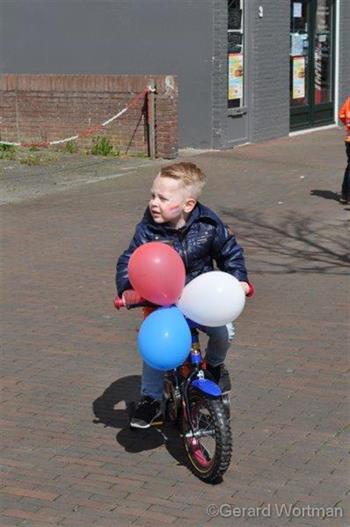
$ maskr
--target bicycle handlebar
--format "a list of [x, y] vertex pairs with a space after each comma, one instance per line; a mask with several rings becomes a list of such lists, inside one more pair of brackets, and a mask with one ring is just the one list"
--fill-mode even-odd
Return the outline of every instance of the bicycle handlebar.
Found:
[[[114, 299], [114, 307], [118, 310], [124, 307], [127, 309], [131, 309], [139, 307], [158, 307], [153, 304], [142, 298], [136, 291], [132, 290], [128, 290], [123, 293], [121, 298], [117, 296]], [[248, 283], [249, 289], [247, 293], [246, 292], [246, 297], [252, 297], [255, 292], [255, 288], [252, 283]]]
[[250, 298], [251, 297], [255, 294], [255, 288], [254, 284], [253, 284], [249, 282], [248, 283], [249, 289], [247, 293], [246, 292], [246, 297]]
[[114, 305], [117, 310], [119, 310], [124, 307], [127, 309], [131, 309], [139, 307], [159, 307], [144, 299], [134, 290], [127, 290], [123, 293], [121, 298], [117, 296], [114, 299]]
[[123, 299], [117, 296], [114, 299], [114, 307], [118, 310], [119, 310], [123, 307], [126, 307], [125, 303]]

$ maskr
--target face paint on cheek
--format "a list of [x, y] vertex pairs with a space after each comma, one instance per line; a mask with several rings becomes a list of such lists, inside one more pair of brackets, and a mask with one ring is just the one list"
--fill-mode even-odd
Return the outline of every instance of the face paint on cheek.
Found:
[[174, 205], [169, 207], [169, 211], [173, 213], [178, 212], [182, 211], [181, 210], [180, 206], [178, 205]]

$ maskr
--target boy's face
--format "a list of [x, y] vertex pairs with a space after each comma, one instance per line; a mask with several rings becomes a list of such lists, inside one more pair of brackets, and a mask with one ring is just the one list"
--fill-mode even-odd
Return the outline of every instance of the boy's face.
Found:
[[196, 199], [189, 197], [188, 191], [181, 181], [171, 178], [158, 175], [154, 180], [151, 190], [151, 198], [149, 204], [149, 209], [153, 219], [157, 223], [162, 223], [169, 222], [172, 227], [179, 228], [185, 224], [187, 216], [193, 209], [196, 203]]

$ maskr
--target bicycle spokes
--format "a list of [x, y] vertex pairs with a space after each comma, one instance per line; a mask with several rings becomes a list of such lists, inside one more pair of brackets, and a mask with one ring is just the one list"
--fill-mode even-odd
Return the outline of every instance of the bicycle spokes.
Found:
[[225, 415], [225, 409], [222, 400], [211, 398], [194, 390], [190, 390], [189, 397], [189, 407], [188, 417], [184, 416], [183, 423], [183, 437], [188, 456], [195, 474], [205, 481], [214, 482], [220, 479], [229, 466], [231, 455], [232, 445], [231, 432], [228, 420]]

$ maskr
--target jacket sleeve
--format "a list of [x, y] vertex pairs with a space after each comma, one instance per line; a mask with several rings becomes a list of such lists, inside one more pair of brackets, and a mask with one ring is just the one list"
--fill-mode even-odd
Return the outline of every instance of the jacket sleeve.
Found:
[[142, 228], [142, 222], [137, 225], [134, 236], [130, 243], [129, 247], [121, 254], [117, 261], [116, 270], [116, 284], [117, 292], [120, 297], [124, 291], [132, 288], [128, 278], [128, 266], [129, 260], [132, 254], [136, 249], [138, 247], [148, 241], [146, 238], [143, 227]]
[[217, 225], [212, 247], [212, 256], [216, 262], [219, 269], [232, 275], [240, 281], [245, 281], [249, 282], [242, 248], [237, 242], [234, 235], [227, 226], [221, 222]]

